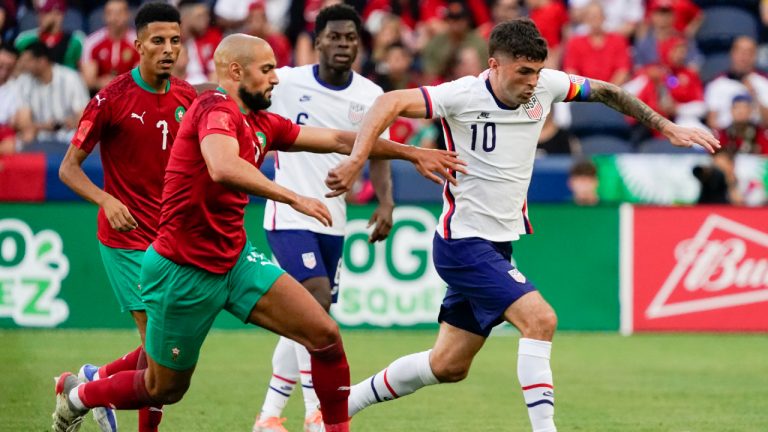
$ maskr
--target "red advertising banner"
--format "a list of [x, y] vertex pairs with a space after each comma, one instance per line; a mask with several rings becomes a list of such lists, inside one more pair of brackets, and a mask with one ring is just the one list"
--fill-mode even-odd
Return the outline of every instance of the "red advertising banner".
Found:
[[768, 331], [768, 208], [739, 208], [714, 206], [692, 207], [626, 207], [622, 208], [622, 271], [622, 330], [626, 333], [636, 331]]

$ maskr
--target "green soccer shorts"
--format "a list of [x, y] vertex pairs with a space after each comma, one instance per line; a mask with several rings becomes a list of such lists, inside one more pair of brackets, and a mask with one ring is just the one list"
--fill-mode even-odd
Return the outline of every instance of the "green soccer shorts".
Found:
[[114, 248], [106, 246], [99, 241], [99, 247], [105, 270], [109, 281], [112, 287], [122, 312], [131, 311], [143, 311], [145, 307], [142, 301], [138, 287], [139, 283], [141, 267], [145, 251]]
[[148, 316], [145, 349], [149, 356], [160, 365], [176, 370], [188, 370], [197, 363], [200, 349], [218, 313], [223, 309], [246, 323], [254, 306], [284, 272], [271, 262], [247, 241], [235, 266], [226, 274], [215, 274], [194, 266], [181, 266], [163, 257], [150, 246], [144, 257], [141, 273], [141, 294]]

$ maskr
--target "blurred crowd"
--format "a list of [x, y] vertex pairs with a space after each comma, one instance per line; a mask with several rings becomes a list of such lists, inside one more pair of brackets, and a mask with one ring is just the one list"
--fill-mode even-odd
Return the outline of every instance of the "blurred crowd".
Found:
[[[356, 62], [356, 70], [381, 85], [385, 91], [434, 84], [482, 72], [487, 63], [487, 40], [494, 23], [527, 15], [536, 23], [551, 49], [546, 66], [618, 84], [670, 119], [686, 125], [707, 128], [719, 137], [728, 153], [768, 154], [768, 78], [760, 70], [768, 65], [768, 0], [464, 0], [351, 0], [364, 19], [364, 49]], [[0, 0], [0, 154], [28, 151], [64, 152], [88, 99], [116, 76], [136, 66], [139, 57], [133, 46], [132, 15], [141, 4], [141, 0]], [[313, 21], [321, 7], [340, 2], [331, 0], [183, 0], [170, 2], [179, 7], [184, 48], [173, 74], [194, 84], [213, 80], [212, 53], [224, 34], [242, 32], [265, 38], [274, 48], [279, 65], [302, 65], [317, 62], [313, 44]], [[560, 104], [545, 122], [540, 144], [540, 154], [588, 155], [598, 153], [655, 152], [665, 148], [659, 135], [606, 110], [578, 104]], [[393, 140], [428, 147], [442, 147], [442, 137], [435, 123], [401, 118], [391, 129]]]

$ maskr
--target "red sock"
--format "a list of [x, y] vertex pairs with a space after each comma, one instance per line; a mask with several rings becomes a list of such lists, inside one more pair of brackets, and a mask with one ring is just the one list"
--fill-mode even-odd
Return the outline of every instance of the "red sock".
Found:
[[[157, 432], [163, 415], [163, 405], [153, 405], [153, 406], [141, 408], [138, 414], [138, 428], [139, 432]], [[142, 350], [137, 362], [137, 368], [142, 369], [147, 367], [146, 353]]]
[[163, 417], [162, 405], [159, 405], [159, 409], [157, 406], [146, 407], [139, 409], [138, 424], [138, 428], [139, 432], [158, 432], [158, 427]]
[[84, 384], [78, 387], [78, 394], [83, 404], [87, 407], [109, 407], [117, 409], [137, 409], [150, 406], [154, 403], [149, 396], [145, 384], [144, 377], [146, 369], [141, 370], [125, 371], [115, 374], [106, 379], [101, 379]]
[[137, 366], [139, 358], [143, 353], [144, 351], [141, 345], [133, 351], [126, 354], [122, 357], [114, 361], [99, 368], [99, 378], [103, 379], [122, 371], [130, 371], [139, 369], [143, 369]]
[[324, 422], [328, 431], [339, 432], [348, 430], [348, 398], [350, 391], [350, 375], [349, 368], [341, 340], [336, 343], [317, 350], [310, 350], [313, 382], [316, 393], [319, 399]]

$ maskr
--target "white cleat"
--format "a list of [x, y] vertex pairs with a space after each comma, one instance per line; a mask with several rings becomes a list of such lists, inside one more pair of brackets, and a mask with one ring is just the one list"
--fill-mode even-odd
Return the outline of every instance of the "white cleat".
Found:
[[69, 372], [65, 372], [56, 379], [56, 408], [52, 415], [53, 421], [52, 430], [55, 432], [75, 432], [79, 430], [82, 424], [84, 417], [88, 410], [79, 410], [75, 408], [69, 400], [68, 393], [80, 383], [77, 377]]

